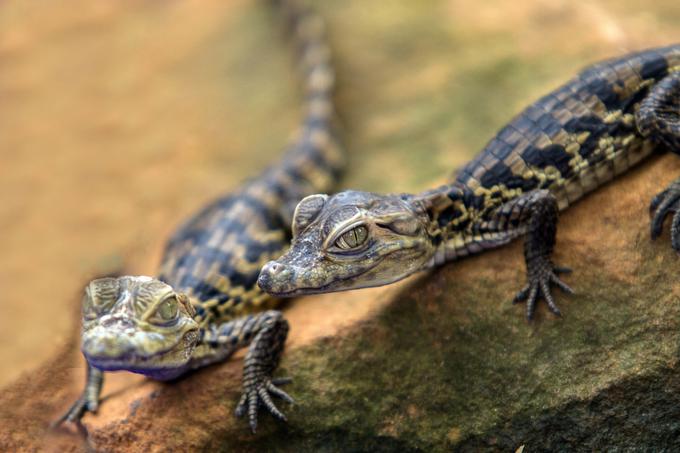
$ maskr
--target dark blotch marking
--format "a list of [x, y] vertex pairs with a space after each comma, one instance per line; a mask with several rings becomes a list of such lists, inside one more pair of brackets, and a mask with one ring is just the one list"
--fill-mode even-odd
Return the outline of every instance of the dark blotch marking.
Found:
[[588, 115], [576, 118], [569, 121], [564, 125], [564, 129], [570, 134], [576, 135], [586, 131], [591, 133], [581, 146], [579, 152], [580, 155], [585, 158], [592, 154], [597, 147], [599, 139], [603, 134], [607, 132], [608, 126], [598, 117], [594, 115]]
[[208, 205], [179, 227], [178, 231], [172, 236], [166, 245], [165, 250], [165, 254], [169, 254], [171, 249], [183, 242], [196, 240], [199, 235], [204, 231], [199, 226], [201, 222], [210, 216], [216, 211], [225, 211], [230, 209], [236, 201], [236, 197], [230, 196], [217, 199]]
[[623, 102], [621, 107], [623, 112], [628, 113], [634, 113], [634, 107], [638, 104], [648, 95], [649, 91], [649, 86], [639, 90], [632, 96], [627, 100]]
[[613, 86], [606, 79], [600, 78], [596, 78], [588, 83], [582, 88], [588, 93], [596, 95], [608, 110], [615, 110], [620, 108], [621, 101]]
[[553, 144], [543, 148], [536, 148], [532, 146], [527, 148], [522, 154], [523, 159], [528, 165], [537, 167], [543, 169], [549, 166], [553, 166], [557, 168], [561, 174], [563, 178], [567, 178], [571, 176], [573, 172], [569, 165], [569, 161], [573, 157], [567, 153], [562, 145]]
[[461, 216], [462, 212], [454, 206], [449, 206], [449, 207], [440, 212], [437, 220], [440, 227], [444, 227], [449, 224], [455, 219]]
[[655, 79], [659, 79], [665, 76], [668, 72], [668, 64], [667, 60], [660, 55], [654, 54], [655, 58], [645, 62], [642, 66], [640, 70], [640, 76], [644, 79], [654, 78]]
[[[519, 188], [523, 191], [529, 191], [538, 187], [539, 182], [535, 177], [527, 178], [514, 174], [508, 166], [502, 162], [497, 162], [488, 172], [484, 174], [480, 182], [483, 187], [488, 188], [502, 184], [511, 189]], [[485, 200], [481, 200], [482, 207]]]
[[467, 207], [477, 210], [482, 210], [484, 206], [485, 202], [485, 197], [480, 195], [476, 195], [471, 191], [469, 190], [465, 192], [463, 198], [464, 202]]

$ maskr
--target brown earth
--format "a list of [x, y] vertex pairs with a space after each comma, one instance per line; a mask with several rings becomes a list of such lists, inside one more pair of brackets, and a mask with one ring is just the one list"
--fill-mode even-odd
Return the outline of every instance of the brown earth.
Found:
[[[202, 370], [174, 383], [160, 383], [127, 373], [113, 373], [108, 376], [99, 414], [85, 416], [83, 431], [70, 427], [47, 434], [45, 427], [76, 398], [83, 385], [84, 369], [77, 347], [77, 336], [73, 335], [71, 340], [47, 362], [5, 389], [0, 396], [0, 407], [12, 409], [3, 416], [2, 424], [9, 435], [1, 438], [6, 449], [28, 448], [56, 451], [77, 451], [89, 444], [99, 451], [166, 451], [167, 445], [179, 450], [240, 446], [248, 450], [257, 448], [243, 422], [231, 415], [239, 395], [241, 360], [236, 360]], [[531, 338], [557, 326], [570, 330], [579, 321], [578, 311], [587, 310], [597, 313], [594, 323], [617, 321], [616, 310], [585, 307], [582, 300], [559, 297], [559, 303], [567, 314], [564, 320], [555, 319], [543, 306], [539, 307], [537, 322], [529, 327], [523, 320], [523, 309], [506, 303], [513, 291], [523, 279], [521, 243], [509, 247], [448, 266], [426, 279], [414, 279], [391, 287], [299, 299], [286, 308], [286, 315], [293, 327], [288, 345], [289, 356], [284, 360], [283, 369], [293, 375], [311, 352], [306, 346], [323, 337], [344, 336], [348, 338], [367, 335], [371, 328], [357, 320], [373, 318], [391, 302], [416, 297], [424, 315], [435, 316], [440, 309], [435, 301], [442, 298], [457, 313], [447, 322], [459, 329], [474, 324], [476, 315], [510, 324], [513, 335]], [[648, 257], [656, 255], [654, 266], [664, 266], [674, 258], [665, 235], [657, 244], [648, 240], [647, 200], [680, 170], [680, 162], [673, 155], [655, 159], [581, 202], [561, 218], [556, 256], [557, 262], [574, 264], [576, 274], [568, 281], [582, 293], [603, 280], [614, 278], [618, 285], [637, 286], [646, 284], [641, 269]], [[562, 388], [558, 399], [582, 397], [636, 372], [627, 368], [616, 354], [608, 358], [598, 358], [599, 375], [591, 381]], [[653, 324], [664, 332], [678, 323], [680, 285], [659, 277], [655, 283], [667, 286], [673, 306], [664, 308]], [[445, 294], [453, 282], [469, 282], [478, 294], [473, 318], [460, 305], [459, 294]], [[265, 438], [275, 435], [286, 441], [286, 429], [264, 415], [262, 421]], [[383, 435], [399, 438], [399, 429], [408, 419], [398, 418], [384, 421]], [[305, 413], [306, 400], [293, 409], [292, 425], [314, 415]], [[314, 382], [301, 382], [306, 398], [314, 397]], [[375, 349], [381, 351], [384, 335], [370, 341]], [[330, 380], [322, 386], [333, 386], [332, 378], [322, 373], [313, 379]], [[497, 286], [492, 298], [484, 288], [491, 281]], [[673, 355], [667, 366], [677, 369], [677, 357]], [[70, 312], [75, 316], [77, 300], [73, 297]], [[332, 339], [326, 341], [328, 347], [335, 348], [339, 345]], [[460, 441], [461, 435], [453, 431], [449, 435]], [[641, 359], [636, 369], [642, 370], [645, 360]], [[566, 342], [563, 346], [569, 352], [572, 345]], [[631, 303], [624, 297], [617, 304]], [[358, 365], [346, 363], [348, 369]], [[417, 405], [408, 410], [418, 412]]]
[[[3, 289], [0, 322], [0, 444], [1, 450], [82, 449], [82, 436], [64, 433], [44, 439], [46, 423], [70, 404], [82, 385], [82, 361], [77, 351], [77, 296], [88, 277], [124, 266], [129, 273], [153, 273], [164, 239], [184, 217], [274, 159], [297, 120], [295, 81], [286, 49], [265, 3], [252, 0], [131, 3], [99, 3], [71, 0], [68, 7], [56, 2], [2, 4], [0, 8], [0, 94], [0, 150], [1, 236], [0, 285]], [[520, 309], [504, 303], [523, 278], [519, 244], [445, 268], [430, 277], [396, 287], [304, 299], [290, 303], [285, 312], [293, 327], [283, 370], [298, 378], [291, 391], [304, 399], [291, 410], [290, 432], [265, 419], [261, 436], [254, 439], [231, 416], [239, 385], [239, 360], [207, 369], [172, 385], [153, 383], [124, 373], [108, 379], [100, 415], [85, 418], [92, 444], [104, 450], [142, 451], [170, 440], [175, 448], [253, 448], [282, 444], [311, 449], [318, 438], [365, 446], [377, 441], [392, 447], [442, 449], [490, 436], [506, 446], [494, 427], [505, 426], [536, 416], [535, 408], [563, 410], [573, 400], [589, 401], [610, 387], [655, 370], [676, 370], [677, 285], [670, 274], [676, 262], [666, 240], [649, 243], [646, 207], [651, 196], [680, 171], [674, 156], [665, 156], [595, 194], [562, 216], [556, 258], [577, 270], [570, 280], [582, 296], [559, 300], [567, 318], [557, 321], [541, 310], [537, 324], [525, 326]], [[679, 41], [680, 8], [675, 0], [624, 3], [613, 0], [591, 2], [438, 0], [373, 2], [329, 0], [318, 6], [328, 19], [338, 57], [341, 111], [345, 120], [352, 163], [345, 185], [377, 191], [416, 190], [431, 186], [473, 155], [497, 128], [531, 100], [573, 75], [583, 64], [630, 50]], [[533, 399], [518, 392], [507, 404], [485, 402], [448, 380], [441, 385], [458, 405], [444, 416], [411, 395], [419, 394], [418, 376], [448, 376], [427, 366], [449, 360], [461, 367], [499, 351], [507, 352], [505, 374], [489, 375], [477, 368], [458, 378], [490, 387], [518, 376], [508, 371], [525, 353], [524, 372], [542, 381], [559, 356], [565, 375], [589, 371], [588, 377], [534, 390]], [[489, 328], [519, 345], [517, 354], [495, 344], [482, 349]], [[389, 366], [388, 356], [397, 357], [423, 372], [370, 374]], [[387, 389], [397, 392], [404, 384], [406, 405], [397, 411]], [[583, 334], [561, 352], [552, 349], [572, 332]], [[583, 289], [592, 289], [606, 309], [596, 312]], [[433, 412], [448, 426], [433, 429]], [[367, 407], [360, 404], [379, 394], [383, 397]], [[554, 358], [541, 360], [541, 352], [550, 350]], [[621, 292], [613, 300], [603, 289]], [[399, 324], [402, 311], [410, 324]], [[604, 331], [616, 345], [605, 344]], [[401, 382], [383, 381], [394, 374]], [[458, 346], [444, 355], [450, 342]]]

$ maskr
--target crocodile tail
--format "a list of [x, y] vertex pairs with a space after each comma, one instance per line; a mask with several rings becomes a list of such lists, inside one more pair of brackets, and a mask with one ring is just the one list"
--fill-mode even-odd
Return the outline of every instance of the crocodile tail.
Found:
[[304, 98], [303, 117], [298, 130], [294, 136], [281, 162], [268, 169], [263, 178], [256, 182], [256, 189], [265, 191], [279, 202], [285, 219], [290, 220], [295, 206], [300, 199], [311, 194], [328, 191], [335, 186], [345, 167], [346, 155], [343, 144], [339, 140], [338, 127], [334, 103], [335, 76], [324, 21], [312, 8], [297, 0], [273, 0], [284, 19], [287, 33], [296, 50], [297, 69], [301, 77]]

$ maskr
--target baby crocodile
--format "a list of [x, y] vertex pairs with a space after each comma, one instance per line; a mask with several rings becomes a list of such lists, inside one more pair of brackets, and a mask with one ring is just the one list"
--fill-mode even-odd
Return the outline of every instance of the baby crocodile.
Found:
[[[516, 295], [514, 302], [526, 301], [526, 317], [532, 319], [537, 300], [544, 298], [553, 314], [561, 315], [550, 292], [553, 284], [569, 293], [573, 292], [558, 276], [570, 269], [553, 265], [551, 256], [555, 242], [557, 213], [635, 165], [658, 149], [665, 149], [680, 155], [680, 44], [667, 47], [647, 50], [597, 64], [586, 69], [573, 79], [530, 106], [516, 117], [491, 140], [480, 154], [463, 168], [452, 183], [420, 194], [383, 195], [356, 191], [345, 191], [332, 196], [318, 194], [307, 197], [297, 205], [292, 227], [294, 235], [291, 247], [283, 256], [264, 267], [259, 278], [259, 286], [272, 295], [287, 296], [345, 290], [389, 284], [421, 270], [505, 244], [519, 236], [525, 236], [524, 251], [528, 283]], [[652, 200], [652, 238], [659, 237], [665, 217], [674, 212], [671, 230], [673, 248], [680, 252], [680, 183], [679, 179]]]
[[295, 205], [306, 195], [331, 189], [344, 166], [345, 152], [335, 137], [333, 95], [334, 76], [322, 21], [318, 15], [290, 0], [279, 0], [280, 7], [298, 51], [298, 64], [304, 83], [306, 111], [300, 133], [281, 162], [232, 193], [215, 201], [181, 226], [167, 244], [158, 278], [129, 276], [94, 280], [87, 286], [82, 305], [82, 351], [88, 363], [86, 386], [80, 398], [56, 423], [79, 420], [86, 411], [96, 412], [98, 406], [104, 371], [127, 370], [161, 380], [172, 379], [190, 370], [226, 359], [239, 349], [249, 346], [244, 362], [242, 397], [236, 409], [237, 417], [247, 413], [252, 431], [256, 431], [258, 406], [264, 406], [278, 419], [286, 418], [274, 405], [271, 395], [293, 402], [279, 387], [288, 379], [273, 379], [272, 374], [278, 364], [289, 328], [281, 313], [273, 310], [252, 314], [270, 298], [256, 286], [261, 265], [284, 252], [290, 240], [289, 227]]

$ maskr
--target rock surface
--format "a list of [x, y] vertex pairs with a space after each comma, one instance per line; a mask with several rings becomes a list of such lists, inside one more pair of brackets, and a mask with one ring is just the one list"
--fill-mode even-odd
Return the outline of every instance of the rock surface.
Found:
[[[678, 260], [666, 235], [656, 242], [649, 241], [647, 204], [653, 195], [680, 173], [680, 160], [671, 155], [654, 159], [584, 200], [561, 217], [555, 259], [575, 270], [566, 280], [579, 292], [575, 297], [557, 296], [565, 318], [556, 319], [540, 306], [535, 323], [525, 323], [522, 308], [508, 303], [524, 280], [521, 243], [450, 265], [394, 287], [295, 300], [284, 308], [293, 328], [280, 373], [296, 378], [288, 389], [299, 404], [281, 407], [291, 420], [285, 427], [264, 414], [256, 437], [232, 413], [239, 394], [241, 361], [237, 358], [166, 385], [122, 372], [107, 379], [100, 413], [84, 418], [83, 430], [65, 429], [48, 434], [46, 425], [70, 405], [81, 389], [84, 371], [77, 345], [78, 289], [84, 282], [83, 262], [106, 268], [122, 249], [132, 272], [151, 273], [164, 236], [182, 216], [262, 166], [236, 150], [265, 147], [263, 158], [271, 159], [295, 120], [293, 82], [280, 47], [271, 46], [271, 19], [262, 3], [245, 1], [141, 5], [78, 8], [67, 21], [61, 7], [50, 14], [0, 12], [0, 23], [19, 23], [14, 27], [0, 27], [0, 52], [9, 67], [0, 83], [14, 121], [0, 121], [2, 149], [28, 149], [34, 154], [13, 154], [5, 189], [42, 187], [70, 201], [27, 192], [0, 212], [9, 230], [2, 269], [5, 313], [0, 319], [2, 371], [13, 380], [0, 391], [0, 451], [143, 451], [192, 450], [223, 451], [300, 450], [501, 451], [586, 450], [641, 447], [659, 451], [680, 444], [680, 285], [675, 277]], [[319, 6], [329, 19], [340, 70], [341, 100], [353, 162], [345, 185], [379, 191], [421, 190], [469, 158], [512, 114], [590, 61], [631, 49], [679, 41], [680, 8], [675, 0], [656, 0], [643, 11], [614, 0], [580, 3], [454, 0], [369, 2], [330, 0]], [[90, 86], [106, 107], [59, 90], [65, 82], [61, 67], [89, 67], [85, 56], [111, 56]], [[63, 176], [54, 185], [43, 170], [21, 185], [35, 155], [54, 160]], [[63, 124], [41, 116], [41, 99], [56, 97]], [[92, 146], [103, 146], [106, 157], [87, 157]], [[72, 93], [82, 93], [88, 77], [71, 84]], [[43, 58], [33, 59], [42, 42], [51, 42]], [[195, 96], [168, 97], [190, 85]], [[95, 185], [78, 183], [87, 175], [94, 175]], [[102, 43], [104, 51], [86, 47], [88, 42]], [[148, 40], [142, 48], [132, 44], [141, 36]], [[55, 140], [66, 129], [72, 140]], [[34, 215], [18, 215], [25, 204]], [[284, 120], [271, 125], [272, 112]], [[279, 69], [286, 77], [271, 81]], [[264, 122], [273, 130], [260, 134]]]
[[[663, 155], [581, 202], [561, 218], [556, 259], [576, 268], [569, 281], [579, 291], [575, 297], [558, 299], [566, 316], [557, 320], [541, 305], [535, 323], [525, 323], [522, 308], [507, 302], [524, 277], [520, 243], [442, 268], [431, 275], [390, 288], [303, 299], [286, 310], [294, 330], [280, 373], [296, 377], [289, 389], [299, 403], [285, 409], [291, 421], [286, 427], [263, 415], [257, 437], [231, 415], [239, 395], [240, 361], [214, 366], [168, 385], [121, 373], [108, 382], [99, 414], [83, 418], [88, 443], [97, 450], [134, 452], [195, 449], [250, 451], [278, 448], [288, 451], [313, 450], [476, 450], [480, 448], [507, 451], [525, 445], [527, 451], [642, 446], [657, 450], [680, 444], [680, 300], [680, 286], [675, 278], [678, 256], [670, 249], [667, 236], [653, 244], [648, 238], [647, 200], [680, 169], [676, 157]], [[77, 394], [83, 379], [74, 342], [53, 360], [6, 389], [0, 397], [0, 406], [13, 409], [1, 422], [14, 436], [2, 438], [4, 451], [41, 439], [46, 445], [77, 448], [82, 435], [65, 430], [43, 437], [45, 424]]]

